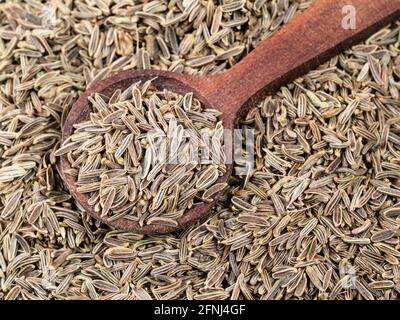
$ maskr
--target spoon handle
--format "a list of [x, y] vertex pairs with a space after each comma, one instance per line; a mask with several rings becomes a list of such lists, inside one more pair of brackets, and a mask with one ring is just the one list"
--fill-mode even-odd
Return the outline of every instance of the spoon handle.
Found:
[[264, 97], [281, 86], [315, 68], [352, 45], [366, 38], [386, 24], [394, 20], [400, 16], [400, 0], [317, 0], [311, 7], [292, 21], [274, 36], [264, 41], [244, 59], [230, 70], [224, 73], [209, 77], [203, 85], [203, 92], [205, 91], [210, 102], [221, 110], [225, 114], [227, 123], [233, 122], [238, 112], [241, 114], [246, 112], [246, 108], [239, 110], [242, 106], [248, 106]]

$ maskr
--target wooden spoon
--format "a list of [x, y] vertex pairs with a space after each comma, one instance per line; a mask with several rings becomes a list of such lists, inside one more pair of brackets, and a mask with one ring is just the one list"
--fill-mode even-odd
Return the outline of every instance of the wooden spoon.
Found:
[[[238, 121], [249, 109], [266, 96], [298, 77], [317, 67], [322, 63], [354, 44], [371, 35], [380, 28], [400, 17], [400, 0], [317, 0], [314, 4], [273, 36], [262, 43], [240, 62], [228, 71], [216, 75], [206, 76], [192, 76], [170, 72], [152, 70], [128, 71], [117, 73], [104, 80], [93, 84], [76, 102], [69, 113], [63, 127], [62, 141], [66, 140], [73, 132], [73, 124], [85, 121], [91, 111], [88, 102], [88, 97], [96, 92], [109, 96], [117, 89], [125, 89], [133, 83], [139, 80], [145, 81], [157, 77], [153, 82], [156, 87], [168, 89], [178, 93], [193, 92], [206, 108], [214, 108], [220, 110], [224, 127], [229, 129], [235, 127]], [[78, 192], [74, 179], [67, 172], [71, 168], [66, 156], [61, 156], [60, 173], [77, 202], [92, 216], [115, 228], [146, 234], [164, 233], [183, 228], [206, 216], [220, 195], [216, 196], [214, 202], [199, 204], [188, 210], [177, 221], [179, 226], [173, 227], [158, 225], [145, 225], [141, 228], [138, 223], [124, 219], [112, 221], [101, 217], [88, 202], [88, 196]], [[356, 29], [348, 29], [342, 24], [347, 12], [347, 8], [355, 9]], [[232, 165], [227, 165], [227, 171], [217, 182], [227, 182], [232, 172]]]

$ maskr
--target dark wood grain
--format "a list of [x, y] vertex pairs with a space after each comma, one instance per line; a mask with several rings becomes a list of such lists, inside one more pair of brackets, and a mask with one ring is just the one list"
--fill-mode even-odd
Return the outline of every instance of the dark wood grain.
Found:
[[[149, 70], [121, 72], [92, 85], [76, 102], [68, 115], [63, 128], [62, 142], [73, 133], [73, 125], [86, 119], [90, 112], [88, 97], [95, 92], [111, 95], [117, 88], [124, 89], [139, 79], [146, 80], [156, 77], [154, 84], [159, 87], [182, 93], [191, 91], [207, 107], [216, 108], [223, 112], [222, 119], [225, 128], [233, 128], [241, 116], [255, 103], [295, 78], [304, 74], [350, 46], [364, 39], [383, 26], [400, 17], [400, 0], [316, 0], [312, 7], [296, 18], [272, 37], [260, 44], [257, 48], [238, 64], [228, 71], [214, 76], [203, 77], [191, 76], [168, 72]], [[136, 223], [122, 218], [112, 222], [100, 217], [88, 203], [88, 195], [79, 193], [73, 177], [65, 173], [71, 167], [66, 157], [62, 155], [59, 167], [60, 173], [77, 202], [92, 216], [116, 228], [147, 234], [171, 232], [185, 227], [206, 216], [215, 202], [200, 204], [189, 210], [179, 219], [177, 228], [154, 225], [148, 225], [141, 227]], [[356, 30], [347, 30], [342, 27], [343, 14], [341, 9], [346, 5], [353, 5], [356, 10]], [[217, 181], [226, 182], [232, 171], [232, 165], [227, 165], [227, 173]], [[221, 193], [214, 197], [216, 201]]]

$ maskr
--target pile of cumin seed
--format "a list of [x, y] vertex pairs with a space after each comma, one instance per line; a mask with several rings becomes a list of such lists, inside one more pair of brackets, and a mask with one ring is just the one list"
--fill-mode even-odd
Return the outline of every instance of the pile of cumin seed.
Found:
[[94, 207], [94, 211], [100, 213], [100, 217], [113, 221], [120, 219], [138, 222], [140, 226], [155, 224], [174, 227], [178, 226], [177, 220], [183, 216], [188, 209], [205, 201], [213, 201], [212, 196], [225, 188], [227, 183], [215, 183], [226, 171], [226, 158], [223, 144], [224, 128], [219, 120], [220, 112], [213, 109], [204, 109], [199, 100], [193, 97], [193, 93], [179, 94], [164, 89], [159, 91], [150, 80], [143, 83], [134, 83], [124, 90], [118, 89], [109, 97], [96, 93], [89, 97], [91, 112], [88, 120], [73, 124], [75, 130], [63, 143], [61, 148], [54, 152], [56, 156], [65, 155], [71, 168], [63, 172], [72, 176], [75, 180], [78, 192], [88, 195], [88, 204]]
[[400, 21], [384, 28], [373, 36], [289, 85], [256, 106], [240, 126], [256, 129], [256, 156], [255, 169], [230, 181], [230, 196], [219, 203], [208, 220], [180, 233], [149, 237], [113, 230], [92, 220], [76, 206], [57, 173], [55, 152], [59, 147], [61, 125], [72, 104], [89, 83], [119, 70], [150, 67], [188, 73], [208, 74], [221, 71], [237, 62], [260, 41], [274, 33], [296, 13], [307, 8], [311, 1], [264, 0], [248, 1], [175, 1], [166, 3], [162, 1], [96, 1], [96, 7], [89, 1], [49, 1], [45, 3], [31, 0], [2, 2], [0, 9], [0, 299], [332, 299], [398, 299], [400, 278], [399, 257], [399, 137]]

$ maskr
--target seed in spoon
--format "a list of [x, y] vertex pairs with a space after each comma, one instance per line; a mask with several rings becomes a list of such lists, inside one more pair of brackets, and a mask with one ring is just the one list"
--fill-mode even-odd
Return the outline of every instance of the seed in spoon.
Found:
[[211, 197], [223, 189], [224, 185], [216, 184], [219, 177], [223, 175], [226, 169], [224, 161], [223, 135], [218, 133], [223, 129], [218, 110], [204, 108], [198, 99], [194, 98], [192, 93], [180, 94], [165, 90], [159, 90], [149, 81], [143, 84], [135, 83], [124, 91], [116, 91], [110, 99], [97, 93], [89, 99], [92, 112], [85, 121], [75, 124], [73, 133], [57, 152], [57, 155], [66, 155], [71, 167], [78, 169], [74, 176], [79, 192], [88, 194], [91, 204], [100, 211], [102, 217], [114, 218], [123, 218], [147, 224], [159, 224], [176, 225], [175, 220], [179, 218], [200, 199], [211, 201]]

